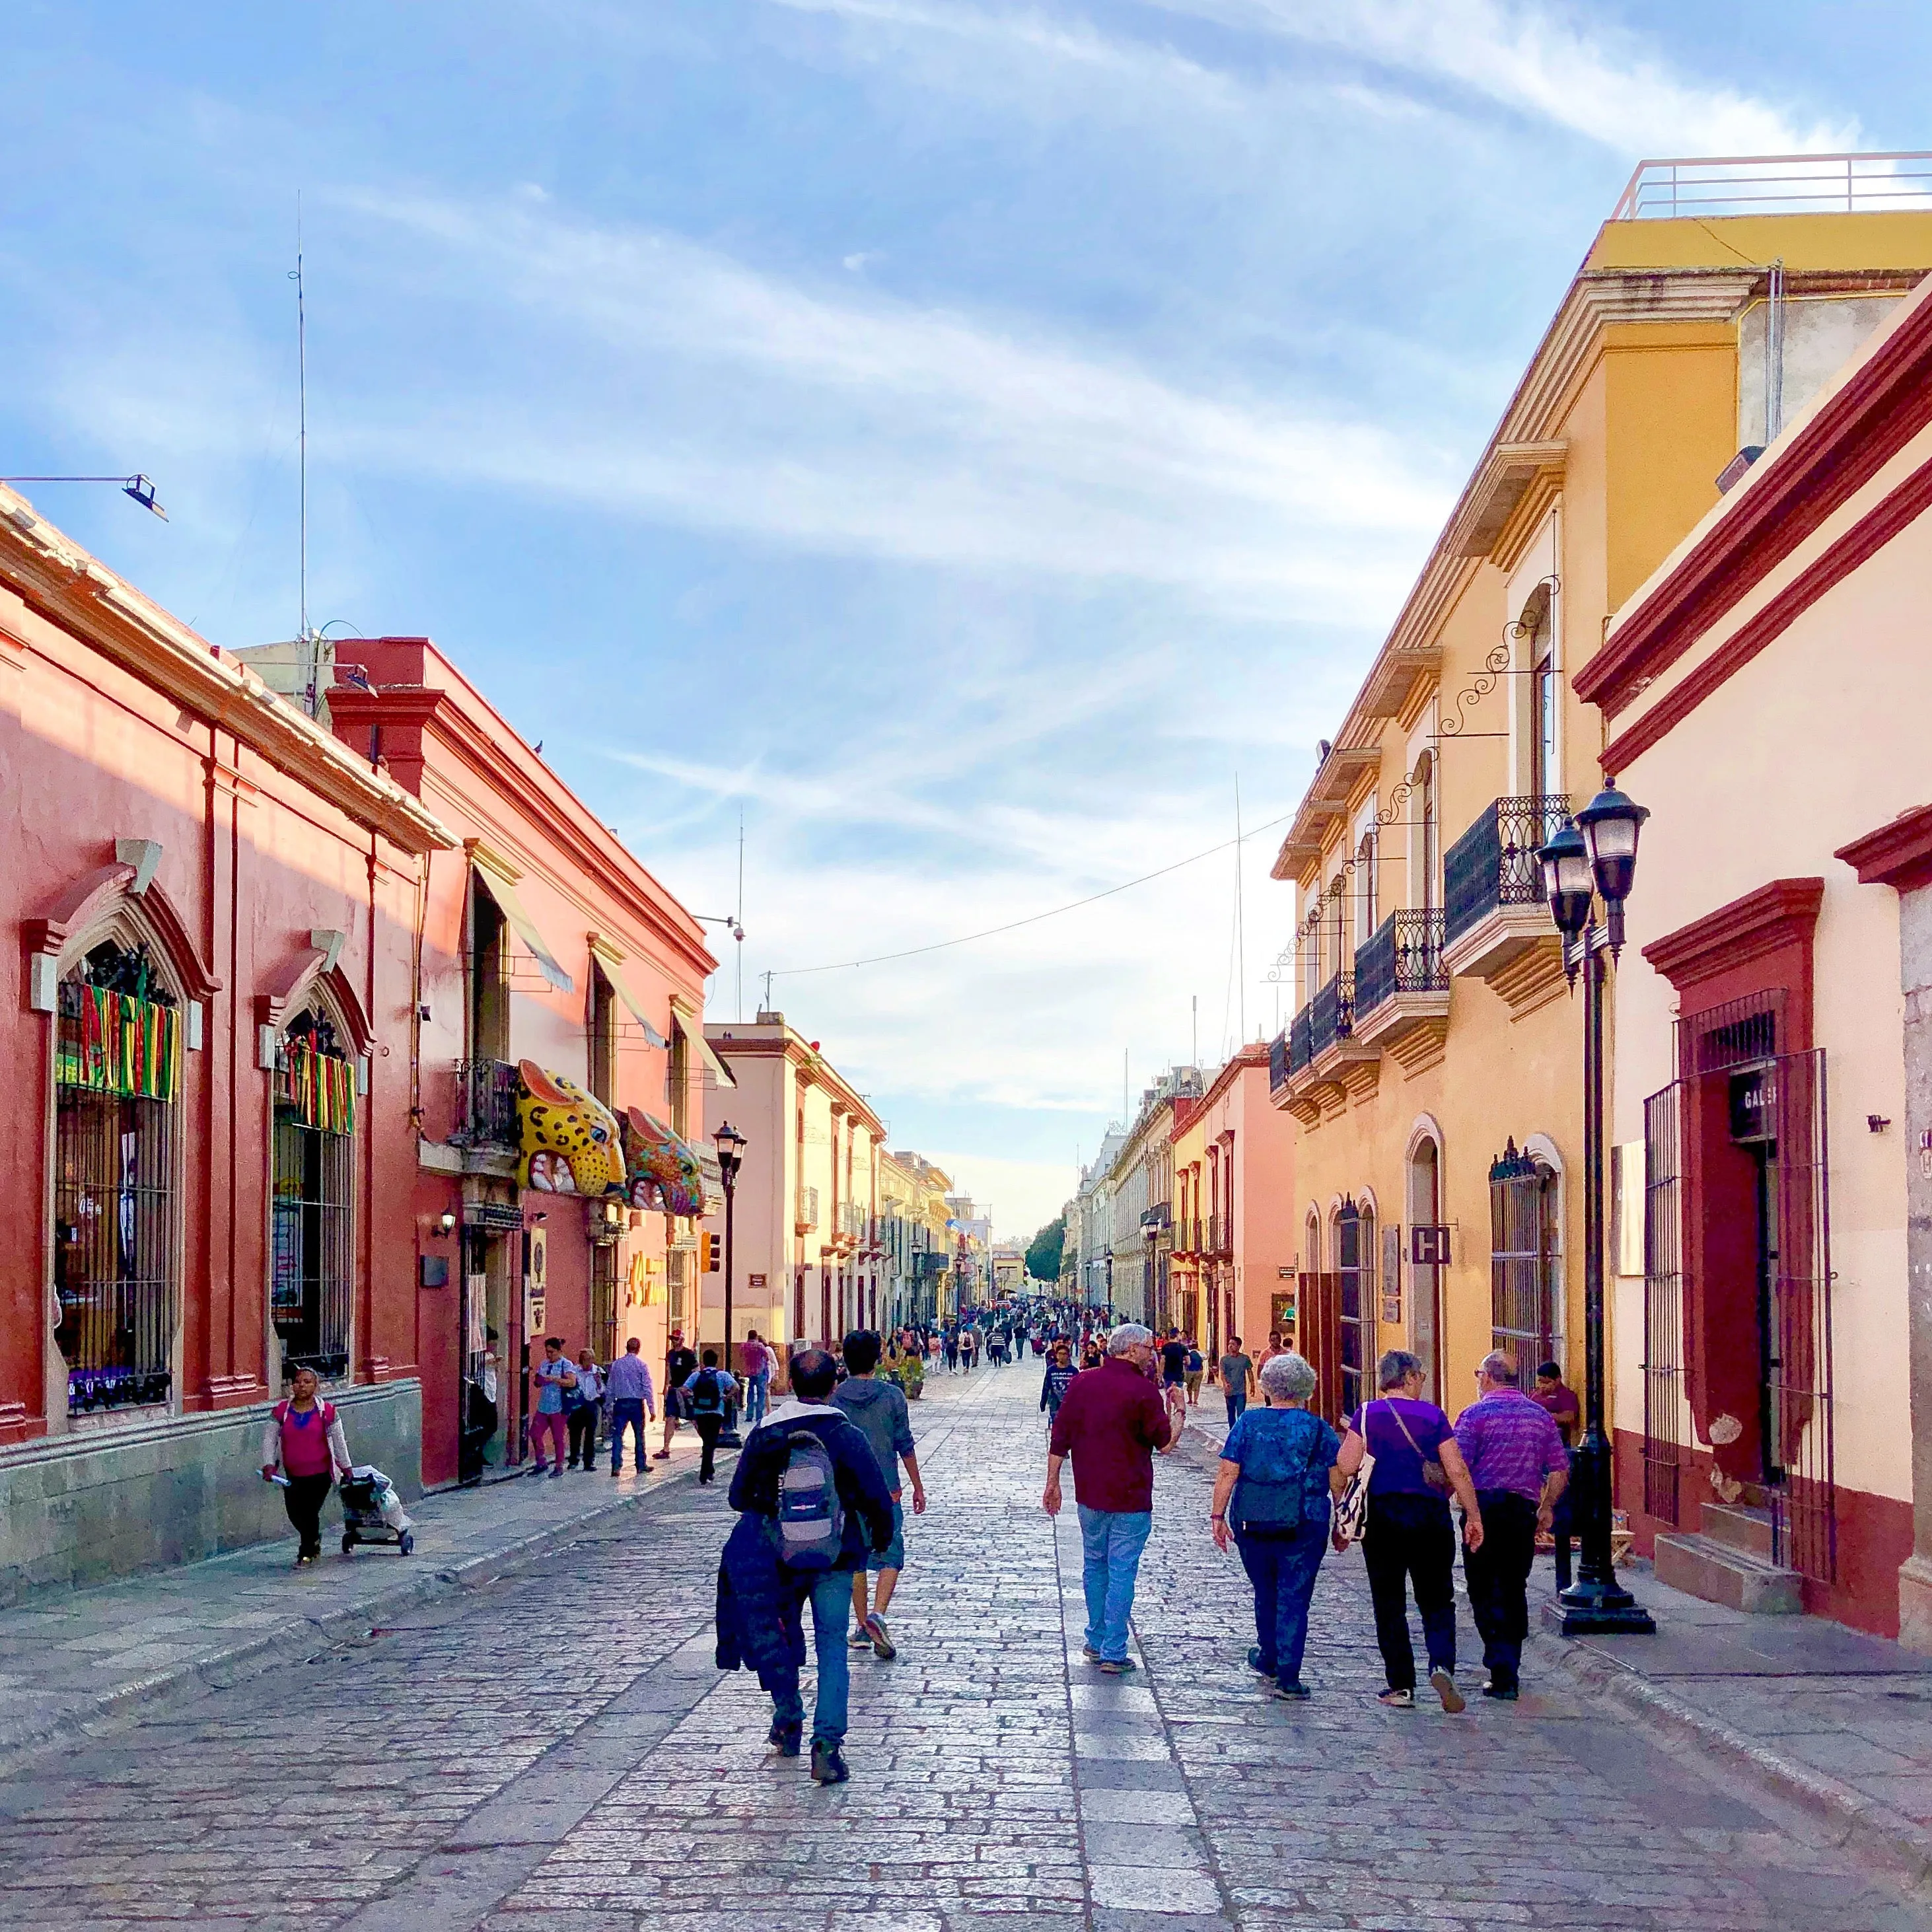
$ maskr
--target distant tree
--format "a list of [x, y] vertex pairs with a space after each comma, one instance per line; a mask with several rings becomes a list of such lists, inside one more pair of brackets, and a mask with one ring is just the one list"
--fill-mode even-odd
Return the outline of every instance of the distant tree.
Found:
[[1066, 1232], [1064, 1216], [1057, 1217], [1038, 1231], [1028, 1246], [1025, 1257], [1027, 1273], [1034, 1280], [1050, 1283], [1058, 1280]]

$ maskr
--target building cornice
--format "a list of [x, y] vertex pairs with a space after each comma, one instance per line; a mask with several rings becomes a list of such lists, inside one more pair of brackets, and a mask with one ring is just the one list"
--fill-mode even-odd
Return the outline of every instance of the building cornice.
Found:
[[1847, 502], [1932, 420], [1932, 284], [1903, 303], [1900, 314], [1881, 328], [1844, 376], [1756, 465], [1628, 605], [1597, 653], [1574, 679], [1576, 694], [1615, 717]]
[[706, 1040], [722, 1058], [782, 1059], [794, 1066], [801, 1078], [827, 1090], [833, 1110], [851, 1116], [866, 1128], [874, 1144], [883, 1151], [885, 1132], [884, 1121], [826, 1060], [788, 1028], [782, 1036], [734, 1034], [708, 1024], [704, 1029]]
[[1901, 893], [1917, 890], [1932, 882], [1932, 804], [1910, 810], [1889, 823], [1837, 849], [1834, 856], [1853, 868], [1861, 883], [1887, 884]]
[[328, 730], [267, 688], [258, 674], [231, 658], [141, 593], [42, 518], [16, 492], [0, 485], [0, 580], [44, 620], [128, 671], [194, 718], [233, 736], [260, 757], [361, 825], [414, 855], [448, 849], [457, 842], [435, 817], [404, 788], [359, 758]]
[[1682, 994], [1754, 959], [1796, 944], [1809, 948], [1825, 888], [1822, 877], [1777, 879], [1642, 947], [1643, 958]]

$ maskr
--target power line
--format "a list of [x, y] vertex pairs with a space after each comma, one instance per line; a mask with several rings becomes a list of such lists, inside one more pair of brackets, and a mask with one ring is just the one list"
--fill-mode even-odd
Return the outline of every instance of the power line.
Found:
[[892, 962], [949, 949], [1008, 932], [1078, 910], [1168, 874], [1232, 848], [1249, 839], [1291, 821], [1295, 814], [1291, 812], [1259, 824], [1234, 840], [1228, 840], [1150, 872], [1069, 903], [980, 932], [896, 952], [805, 968], [773, 969], [766, 977], [800, 976]]

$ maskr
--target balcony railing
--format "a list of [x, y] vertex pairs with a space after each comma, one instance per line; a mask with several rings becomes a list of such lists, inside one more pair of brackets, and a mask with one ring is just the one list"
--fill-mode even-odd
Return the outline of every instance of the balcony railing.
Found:
[[470, 1059], [455, 1063], [456, 1093], [455, 1124], [449, 1137], [452, 1144], [460, 1147], [514, 1150], [520, 1145], [518, 1070], [514, 1064], [489, 1059]]
[[1639, 164], [1612, 215], [1615, 220], [1843, 211], [1846, 213], [1924, 208], [1932, 202], [1932, 154], [1921, 152], [1646, 160]]
[[1287, 1084], [1289, 1070], [1288, 1064], [1289, 1042], [1288, 1032], [1285, 1030], [1270, 1042], [1269, 1062], [1270, 1094], [1277, 1092]]
[[1561, 830], [1570, 815], [1566, 794], [1502, 798], [1494, 801], [1444, 854], [1444, 945], [1450, 945], [1491, 913], [1504, 906], [1540, 904], [1544, 897], [1536, 852]]
[[1444, 915], [1438, 910], [1414, 909], [1393, 913], [1355, 958], [1355, 1012], [1366, 1016], [1398, 994], [1438, 992], [1447, 989], [1448, 981], [1442, 962]]
[[1310, 1026], [1312, 1054], [1317, 1057], [1340, 1040], [1349, 1037], [1352, 1030], [1354, 1004], [1354, 979], [1352, 974], [1338, 973], [1320, 989], [1312, 1004]]
[[1288, 1070], [1291, 1076], [1306, 1067], [1312, 1058], [1312, 1014], [1310, 1007], [1305, 1004], [1294, 1017], [1288, 1032]]

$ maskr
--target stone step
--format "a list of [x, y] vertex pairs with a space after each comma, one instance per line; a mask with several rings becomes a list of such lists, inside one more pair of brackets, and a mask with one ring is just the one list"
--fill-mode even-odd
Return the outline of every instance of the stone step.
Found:
[[1655, 1538], [1654, 1567], [1658, 1581], [1697, 1597], [1748, 1614], [1802, 1615], [1802, 1578], [1798, 1572], [1778, 1568], [1705, 1534], [1662, 1533]]
[[1768, 1565], [1774, 1562], [1773, 1518], [1768, 1508], [1708, 1501], [1702, 1505], [1701, 1528], [1703, 1535]]

